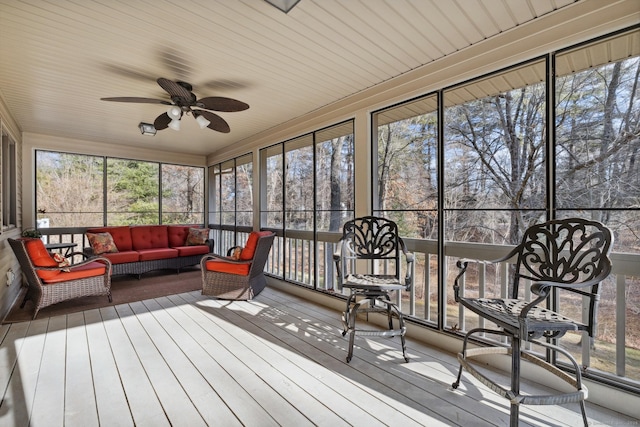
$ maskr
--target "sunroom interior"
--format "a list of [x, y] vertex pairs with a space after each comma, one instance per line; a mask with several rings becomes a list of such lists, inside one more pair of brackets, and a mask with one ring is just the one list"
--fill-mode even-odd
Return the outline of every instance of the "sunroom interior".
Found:
[[[483, 297], [505, 289], [508, 266], [486, 267], [484, 262], [504, 255], [528, 225], [549, 219], [579, 216], [604, 222], [615, 234], [612, 275], [601, 291], [598, 335], [592, 342], [572, 333], [561, 339], [583, 366], [590, 401], [637, 419], [640, 394], [640, 162], [640, 4], [635, 0], [517, 0], [506, 2], [487, 0], [375, 0], [371, 1], [299, 0], [286, 14], [265, 0], [161, 2], [61, 2], [1, 0], [0, 5], [0, 116], [1, 150], [0, 317], [5, 318], [21, 292], [20, 268], [6, 240], [37, 227], [49, 242], [73, 241], [85, 246], [84, 228], [129, 224], [196, 224], [209, 227], [219, 253], [244, 241], [251, 230], [272, 230], [277, 234], [266, 269], [269, 287], [341, 311], [347, 295], [336, 288], [332, 256], [343, 223], [357, 216], [376, 215], [395, 220], [410, 250], [416, 254], [414, 288], [397, 296], [413, 338], [452, 354], [459, 352], [463, 333], [479, 321], [456, 306], [452, 291], [457, 259], [475, 260], [469, 289]], [[138, 124], [151, 123], [166, 111], [166, 104], [103, 101], [109, 97], [144, 97], [170, 101], [156, 81], [160, 77], [191, 83], [197, 97], [222, 96], [248, 103], [248, 110], [218, 113], [230, 127], [229, 132], [197, 127], [196, 116], [182, 115], [180, 130], [160, 129], [153, 136], [142, 134]], [[581, 301], [559, 300], [569, 314], [581, 314]], [[146, 188], [125, 188], [126, 173]], [[503, 361], [488, 363], [503, 370]], [[552, 361], [568, 370], [565, 360]]]

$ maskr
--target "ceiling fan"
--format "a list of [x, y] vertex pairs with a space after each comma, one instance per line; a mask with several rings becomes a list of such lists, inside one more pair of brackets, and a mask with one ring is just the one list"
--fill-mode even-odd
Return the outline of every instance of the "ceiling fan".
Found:
[[153, 123], [156, 130], [162, 130], [169, 127], [175, 130], [180, 130], [180, 120], [184, 114], [192, 114], [201, 128], [207, 128], [224, 133], [230, 133], [230, 127], [224, 119], [211, 111], [232, 112], [242, 111], [249, 108], [248, 104], [231, 98], [221, 97], [206, 97], [198, 99], [192, 91], [192, 85], [183, 81], [174, 81], [164, 78], [158, 78], [157, 83], [171, 96], [171, 101], [150, 98], [136, 97], [120, 97], [100, 98], [107, 101], [138, 103], [156, 103], [170, 106], [168, 111], [158, 116]]

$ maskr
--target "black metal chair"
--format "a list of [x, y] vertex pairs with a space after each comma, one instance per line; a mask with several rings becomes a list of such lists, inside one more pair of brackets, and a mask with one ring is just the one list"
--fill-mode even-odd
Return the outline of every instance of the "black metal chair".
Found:
[[[414, 256], [406, 248], [403, 240], [399, 237], [397, 225], [392, 221], [379, 217], [367, 216], [349, 221], [344, 224], [342, 237], [338, 245], [334, 258], [338, 279], [338, 289], [349, 288], [350, 292], [342, 318], [343, 328], [343, 336], [350, 332], [347, 362], [352, 360], [355, 335], [394, 337], [400, 335], [404, 359], [408, 362], [405, 339], [406, 328], [402, 313], [396, 304], [390, 299], [390, 292], [408, 290], [412, 288], [413, 266]], [[356, 320], [359, 313], [383, 312], [387, 314], [389, 330], [360, 329], [356, 327]], [[406, 272], [404, 278], [401, 278], [401, 252], [406, 260]], [[366, 273], [358, 274], [356, 266], [364, 269], [366, 264]], [[397, 319], [398, 326], [394, 329], [393, 318]]]
[[[585, 426], [587, 419], [584, 402], [588, 394], [586, 387], [582, 383], [581, 368], [570, 353], [552, 342], [569, 331], [584, 331], [590, 338], [595, 335], [599, 285], [611, 272], [611, 263], [608, 256], [612, 246], [612, 235], [608, 228], [595, 221], [573, 218], [551, 221], [535, 225], [526, 230], [520, 244], [504, 257], [493, 262], [502, 262], [514, 258], [514, 274], [509, 298], [466, 298], [461, 295], [461, 283], [469, 261], [459, 261], [458, 266], [461, 270], [454, 283], [455, 299], [459, 304], [499, 326], [499, 330], [488, 329], [481, 327], [469, 330], [464, 338], [462, 352], [458, 354], [460, 369], [457, 379], [452, 385], [455, 390], [459, 385], [463, 368], [492, 390], [510, 400], [510, 426], [518, 426], [519, 404], [548, 405], [579, 402]], [[521, 358], [533, 362], [572, 386], [575, 390], [549, 395], [538, 395], [520, 394], [520, 374]], [[477, 370], [469, 361], [475, 357], [492, 354], [511, 354], [511, 371], [510, 390], [504, 387]], [[576, 321], [550, 309], [550, 295], [558, 304], [560, 292], [568, 292], [586, 303], [586, 315], [582, 321]], [[534, 343], [547, 349], [554, 357], [558, 353], [563, 354], [573, 366], [573, 373], [561, 370], [534, 353], [521, 347], [522, 342]], [[510, 338], [510, 348], [499, 346], [468, 349], [468, 342], [471, 336], [479, 333], [497, 334]], [[528, 301], [520, 297], [519, 288], [523, 280], [530, 280], [533, 300]]]

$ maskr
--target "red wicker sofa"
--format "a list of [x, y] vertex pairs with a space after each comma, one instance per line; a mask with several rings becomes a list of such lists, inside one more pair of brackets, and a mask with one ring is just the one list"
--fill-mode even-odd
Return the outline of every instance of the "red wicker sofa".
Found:
[[[97, 246], [83, 248], [86, 255], [99, 255], [110, 260], [112, 264], [112, 274], [130, 274], [140, 276], [144, 273], [154, 270], [165, 269], [175, 269], [179, 272], [181, 268], [198, 264], [204, 255], [213, 252], [214, 244], [213, 240], [208, 238], [208, 230], [194, 226], [174, 225], [139, 225], [134, 226], [119, 226], [92, 228], [86, 230], [89, 241], [98, 234], [108, 233], [111, 237], [116, 248], [105, 252], [96, 251]], [[191, 237], [203, 233], [207, 238], [199, 241]], [[101, 251], [106, 248], [100, 247]]]

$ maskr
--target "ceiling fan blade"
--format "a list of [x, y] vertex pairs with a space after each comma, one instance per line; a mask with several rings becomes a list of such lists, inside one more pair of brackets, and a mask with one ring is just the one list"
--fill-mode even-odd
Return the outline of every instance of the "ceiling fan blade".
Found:
[[154, 81], [157, 77], [148, 73], [144, 70], [135, 68], [135, 67], [127, 65], [119, 65], [110, 63], [106, 63], [101, 65], [105, 70], [118, 75], [146, 82]]
[[158, 130], [162, 130], [167, 128], [172, 119], [169, 117], [167, 113], [163, 113], [156, 118], [154, 122], [154, 127]]
[[139, 103], [146, 103], [159, 104], [172, 105], [171, 102], [163, 100], [149, 98], [137, 97], [109, 97], [107, 98], [101, 98], [101, 100], [108, 101], [120, 102]]
[[198, 107], [203, 108], [210, 110], [226, 112], [233, 112], [242, 111], [248, 109], [249, 105], [243, 102], [234, 99], [223, 97], [204, 97], [206, 98], [199, 99], [196, 104]]
[[213, 130], [223, 133], [230, 133], [230, 128], [227, 122], [221, 117], [216, 114], [209, 111], [203, 110], [198, 110], [198, 112], [208, 120], [211, 122], [207, 127]]
[[193, 96], [191, 92], [176, 82], [165, 78], [158, 78], [157, 83], [172, 97], [178, 97], [183, 98], [186, 100], [190, 100]]

